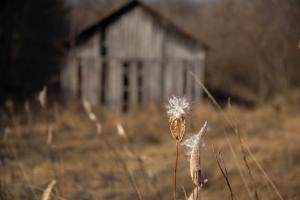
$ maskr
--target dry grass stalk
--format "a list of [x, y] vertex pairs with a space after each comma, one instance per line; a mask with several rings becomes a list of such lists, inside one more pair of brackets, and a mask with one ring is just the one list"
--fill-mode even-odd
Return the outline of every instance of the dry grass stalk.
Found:
[[56, 183], [56, 180], [52, 180], [45, 190], [44, 191], [42, 196], [42, 200], [49, 200], [50, 198], [51, 193], [53, 188]]
[[148, 186], [154, 193], [155, 194], [157, 199], [162, 199], [162, 198], [157, 187], [156, 186], [153, 182], [153, 175], [151, 176], [147, 171], [144, 164], [145, 160], [149, 160], [150, 158], [146, 155], [139, 155], [136, 153], [135, 152], [132, 147], [133, 145], [130, 143], [129, 136], [120, 122], [117, 124], [118, 135], [124, 139], [128, 142], [128, 145], [124, 146], [124, 151], [128, 156], [130, 158], [134, 160], [138, 163], [138, 165], [144, 176]]
[[200, 190], [201, 188], [197, 186], [197, 187], [194, 188], [188, 199], [189, 200], [197, 200], [198, 199], [198, 195], [200, 192]]
[[[136, 182], [133, 176], [127, 166], [126, 163], [118, 151], [113, 144], [112, 145], [104, 133], [101, 139], [103, 140], [105, 145], [107, 145], [108, 149], [112, 152], [116, 160], [116, 162], [120, 163], [121, 166], [128, 177], [129, 180], [139, 200], [143, 200], [142, 194], [141, 193], [137, 186]], [[92, 111], [91, 105], [89, 101], [87, 99], [83, 98], [82, 101], [83, 106], [90, 120], [95, 123], [97, 130], [97, 134], [100, 134], [102, 130], [101, 125], [95, 114]]]
[[11, 120], [13, 126], [16, 126], [17, 124], [14, 114], [15, 112], [15, 105], [13, 101], [14, 100], [9, 99], [5, 100], [5, 101], [4, 105], [8, 112], [8, 116]]
[[26, 183], [26, 184], [31, 191], [33, 195], [35, 200], [38, 200], [39, 199], [37, 194], [36, 193], [34, 188], [30, 181], [30, 177], [29, 177], [28, 173], [26, 173], [23, 165], [18, 158], [17, 152], [15, 147], [9, 142], [7, 142], [7, 143], [9, 150], [14, 158], [14, 160], [15, 160], [18, 167], [22, 175], [24, 180]]
[[256, 200], [259, 200], [259, 196], [257, 190], [255, 182], [254, 177], [253, 175], [250, 167], [248, 161], [245, 151], [246, 150], [242, 147], [241, 151], [243, 155], [243, 160], [246, 167], [249, 175], [252, 182], [252, 186], [251, 189], [253, 190], [254, 196]]
[[85, 98], [84, 99], [83, 97], [82, 102], [84, 109], [88, 116], [91, 121], [95, 124], [97, 132], [97, 134], [101, 134], [102, 132], [102, 126], [95, 114], [92, 111], [92, 107], [90, 102]]
[[169, 103], [166, 107], [167, 109], [167, 113], [169, 117], [170, 126], [170, 130], [171, 134], [176, 141], [176, 157], [174, 171], [174, 183], [173, 198], [174, 200], [176, 199], [177, 181], [177, 168], [178, 164], [179, 148], [179, 144], [182, 140], [184, 138], [185, 132], [185, 125], [186, 121], [185, 119], [188, 112], [190, 108], [189, 104], [185, 98], [180, 98], [173, 96], [174, 97], [170, 98]]
[[185, 197], [185, 200], [188, 200], [188, 197], [185, 189], [182, 185], [182, 189]]
[[[251, 180], [252, 184], [250, 189], [253, 191], [253, 195], [256, 200], [259, 200], [259, 196], [257, 190], [254, 177], [252, 173], [251, 169], [248, 162], [247, 155], [245, 148], [241, 142], [241, 151], [243, 158], [244, 163], [247, 169], [247, 171]], [[235, 131], [235, 132], [239, 137], [240, 143], [241, 141], [241, 137], [239, 133], [239, 130], [237, 126], [236, 120], [231, 112], [231, 119], [235, 125], [236, 126]], [[230, 99], [228, 99], [228, 101], [227, 105], [230, 111], [231, 111], [232, 107]], [[267, 185], [268, 189], [271, 189], [268, 186], [268, 182]]]
[[4, 142], [8, 140], [9, 133], [10, 135], [11, 133], [11, 129], [8, 127], [7, 126], [4, 130], [3, 136], [3, 140]]
[[46, 100], [47, 92], [47, 88], [45, 85], [42, 90], [38, 93], [37, 99], [40, 104], [41, 107], [44, 108], [46, 107]]
[[50, 124], [48, 127], [47, 142], [48, 145], [51, 145], [53, 136], [53, 125]]
[[118, 150], [119, 149], [116, 149], [114, 145], [110, 143], [110, 142], [106, 137], [106, 135], [101, 135], [103, 136], [102, 139], [103, 140], [105, 145], [107, 145], [107, 148], [111, 150], [111, 151], [114, 156], [115, 161], [116, 159], [116, 163], [120, 163], [120, 165], [123, 169], [126, 174], [127, 175], [131, 185], [133, 188], [139, 200], [143, 200], [143, 198], [142, 194], [139, 189], [134, 178], [132, 174], [128, 168], [125, 161], [121, 156]]
[[[223, 161], [222, 156], [220, 150], [217, 155], [214, 150], [216, 161], [217, 161], [218, 167], [222, 174], [225, 180], [230, 192], [231, 200], [234, 200], [234, 196], [232, 188], [230, 183], [229, 178], [228, 172], [226, 167], [225, 164], [224, 159]], [[222, 166], [223, 163], [223, 168]]]
[[128, 135], [125, 130], [121, 123], [119, 122], [118, 121], [116, 128], [117, 126], [117, 131], [119, 136], [127, 140], [128, 140]]
[[32, 116], [31, 111], [30, 104], [29, 100], [26, 100], [24, 104], [24, 109], [27, 115], [28, 123], [31, 124], [32, 124]]

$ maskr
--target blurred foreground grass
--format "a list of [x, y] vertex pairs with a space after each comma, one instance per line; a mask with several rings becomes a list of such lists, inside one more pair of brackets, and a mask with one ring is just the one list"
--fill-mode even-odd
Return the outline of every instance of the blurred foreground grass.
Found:
[[[95, 126], [88, 118], [81, 105], [70, 105], [66, 107], [55, 106], [28, 112], [2, 109], [0, 122], [1, 130], [0, 156], [1, 160], [0, 181], [1, 199], [41, 199], [42, 193], [50, 182], [55, 179], [57, 181], [51, 199], [74, 199], [78, 200], [93, 199], [136, 199], [136, 195], [123, 169], [103, 139], [104, 134], [126, 162], [127, 166], [145, 199], [172, 199], [172, 177], [175, 154], [174, 141], [169, 137], [168, 120], [164, 110], [151, 106], [122, 115], [116, 115], [102, 108], [94, 108], [95, 113], [102, 125], [102, 135], [97, 135]], [[227, 115], [246, 141], [254, 154], [278, 188], [284, 199], [300, 199], [299, 189], [300, 185], [300, 108], [297, 104], [298, 99], [292, 101], [279, 98], [267, 104], [253, 109], [247, 109], [233, 105], [223, 109]], [[239, 140], [225, 122], [220, 113], [215, 110], [210, 103], [206, 102], [200, 105], [192, 104], [192, 111], [187, 120], [187, 135], [197, 132], [206, 120], [208, 124], [208, 132], [204, 137], [206, 145], [204, 149], [202, 162], [204, 175], [208, 182], [202, 190], [200, 196], [204, 199], [230, 199], [230, 194], [227, 188], [226, 183], [219, 170], [212, 149], [220, 150], [229, 173], [229, 178], [232, 185], [234, 194], [240, 199], [250, 199], [244, 186], [224, 135], [225, 131], [234, 145], [234, 151], [240, 152]], [[277, 198], [249, 156], [247, 157], [254, 178], [252, 182], [243, 161], [242, 154], [238, 153], [238, 161], [251, 188], [256, 188], [260, 199], [273, 199]], [[183, 187], [189, 194], [193, 190], [189, 172], [188, 162], [182, 145], [180, 152], [177, 180], [178, 190], [178, 199], [184, 199]], [[130, 139], [126, 140], [117, 134], [116, 123], [121, 123]], [[49, 130], [53, 132], [49, 139]]]

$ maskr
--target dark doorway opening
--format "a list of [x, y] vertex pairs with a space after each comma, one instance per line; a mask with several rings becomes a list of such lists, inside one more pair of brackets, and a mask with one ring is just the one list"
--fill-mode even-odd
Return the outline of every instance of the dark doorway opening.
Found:
[[123, 64], [123, 88], [122, 93], [123, 91], [122, 98], [122, 111], [124, 112], [128, 111], [129, 107], [129, 64], [126, 60]]
[[140, 61], [138, 61], [137, 64], [137, 101], [139, 105], [141, 105], [143, 101], [143, 63]]
[[101, 63], [102, 69], [101, 73], [100, 77], [101, 76], [100, 94], [101, 99], [100, 100], [100, 101], [102, 105], [106, 104], [106, 96], [107, 80], [108, 72], [107, 67], [108, 69], [108, 64], [106, 58], [107, 54], [106, 39], [106, 34], [104, 29], [102, 29], [101, 32], [100, 44], [101, 58], [102, 56]]
[[82, 76], [82, 66], [80, 57], [77, 61], [77, 80], [78, 92], [77, 96], [78, 94], [78, 99], [81, 99], [82, 97], [82, 81], [83, 83]]

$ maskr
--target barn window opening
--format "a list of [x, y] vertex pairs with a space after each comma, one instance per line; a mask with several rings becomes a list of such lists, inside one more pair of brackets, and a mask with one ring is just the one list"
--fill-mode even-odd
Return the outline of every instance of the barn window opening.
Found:
[[123, 65], [123, 89], [122, 94], [123, 92], [122, 97], [122, 111], [124, 112], [128, 111], [129, 105], [129, 72], [128, 74], [129, 70], [129, 64], [128, 62], [124, 62]]
[[80, 57], [77, 61], [77, 78], [78, 94], [78, 98], [81, 99], [82, 97], [82, 81], [83, 83], [82, 76], [82, 66]]
[[107, 80], [106, 81], [107, 75], [107, 71], [108, 73], [107, 66], [107, 62], [105, 61], [103, 61], [102, 65], [101, 80], [101, 87], [100, 85], [101, 89], [100, 87], [101, 92], [100, 90], [101, 94], [101, 104], [103, 104], [103, 106], [106, 102], [106, 89], [105, 91]]
[[102, 62], [101, 63], [102, 69], [100, 77], [101, 77], [100, 94], [101, 100], [100, 100], [103, 105], [106, 103], [106, 97], [107, 79], [107, 72], [108, 74], [107, 66], [108, 66], [106, 58], [107, 54], [106, 40], [106, 36], [105, 31], [104, 29], [101, 30], [100, 47], [100, 51], [102, 59], [101, 58]]
[[140, 60], [137, 64], [137, 100], [139, 105], [143, 104], [142, 103], [143, 89], [143, 64]]

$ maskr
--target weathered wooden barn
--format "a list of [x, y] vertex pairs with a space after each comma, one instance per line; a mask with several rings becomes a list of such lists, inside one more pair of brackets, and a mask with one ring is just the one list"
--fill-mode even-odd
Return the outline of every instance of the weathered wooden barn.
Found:
[[115, 111], [127, 110], [129, 108], [150, 103], [166, 103], [168, 98], [173, 95], [184, 95], [191, 101], [201, 101], [202, 93], [200, 88], [191, 77], [189, 71], [193, 72], [201, 79], [203, 79], [205, 60], [207, 47], [189, 34], [154, 10], [140, 1], [133, 0], [125, 3], [112, 11], [97, 23], [82, 32], [71, 42], [69, 54], [65, 66], [61, 72], [61, 87], [64, 99], [68, 100], [77, 99], [84, 97], [88, 99], [95, 105], [103, 104]]

